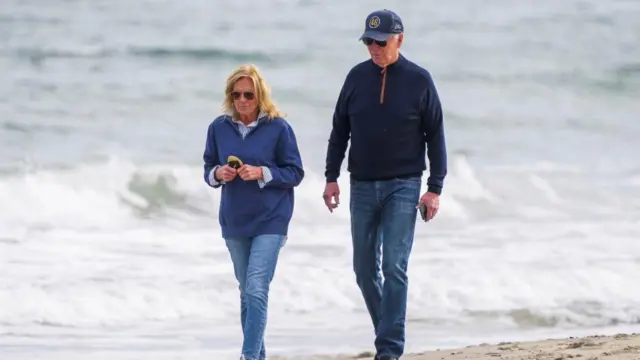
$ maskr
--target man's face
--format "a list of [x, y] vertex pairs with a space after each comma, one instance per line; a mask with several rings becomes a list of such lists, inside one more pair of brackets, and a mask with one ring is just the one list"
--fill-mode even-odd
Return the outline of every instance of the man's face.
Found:
[[381, 67], [385, 67], [387, 66], [397, 59], [403, 38], [403, 34], [396, 35], [391, 35], [384, 41], [378, 41], [368, 38], [363, 38], [363, 43], [366, 45], [372, 59], [375, 64]]

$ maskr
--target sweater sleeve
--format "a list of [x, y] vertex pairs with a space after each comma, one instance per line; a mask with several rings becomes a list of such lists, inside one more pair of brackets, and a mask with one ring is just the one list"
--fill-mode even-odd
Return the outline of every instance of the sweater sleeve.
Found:
[[212, 187], [215, 188], [222, 186], [221, 182], [210, 181], [215, 178], [212, 173], [220, 165], [215, 136], [214, 127], [214, 121], [209, 126], [206, 139], [205, 148], [203, 156], [204, 164], [204, 179], [207, 184]]
[[441, 194], [447, 172], [447, 154], [444, 130], [443, 115], [441, 104], [438, 93], [432, 78], [429, 75], [427, 88], [423, 97], [422, 112], [422, 126], [427, 146], [427, 155], [429, 162], [429, 176], [427, 181], [428, 191], [437, 194]]
[[326, 182], [336, 182], [340, 174], [340, 169], [344, 159], [350, 136], [350, 125], [348, 115], [348, 89], [349, 75], [348, 75], [339, 94], [333, 116], [332, 129], [329, 137], [326, 158], [326, 167], [325, 172]]
[[295, 134], [291, 126], [285, 122], [284, 128], [281, 132], [278, 141], [276, 159], [276, 166], [269, 168], [270, 179], [265, 179], [264, 187], [271, 187], [292, 188], [298, 186], [301, 182], [305, 174]]

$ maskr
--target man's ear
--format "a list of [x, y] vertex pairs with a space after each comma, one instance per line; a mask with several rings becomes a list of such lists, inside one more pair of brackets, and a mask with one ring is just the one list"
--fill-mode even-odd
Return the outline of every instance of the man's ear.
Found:
[[403, 42], [404, 36], [404, 34], [399, 34], [398, 37], [398, 48], [400, 48]]

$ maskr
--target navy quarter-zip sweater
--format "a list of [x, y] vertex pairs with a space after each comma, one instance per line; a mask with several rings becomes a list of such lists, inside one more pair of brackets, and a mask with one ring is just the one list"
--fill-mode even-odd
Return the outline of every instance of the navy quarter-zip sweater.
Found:
[[327, 152], [325, 177], [327, 182], [335, 182], [338, 178], [349, 140], [351, 140], [347, 168], [354, 180], [381, 180], [412, 176], [421, 176], [426, 169], [425, 152], [429, 160], [430, 174], [427, 181], [428, 191], [440, 194], [447, 171], [447, 157], [441, 103], [431, 75], [428, 71], [400, 55], [398, 60], [383, 70], [370, 59], [353, 67], [347, 75], [336, 104]]
[[[223, 238], [252, 237], [267, 234], [287, 235], [294, 208], [294, 188], [300, 184], [304, 176], [304, 171], [295, 135], [292, 128], [285, 119], [275, 118], [269, 121], [266, 116], [259, 118], [255, 127], [251, 128], [244, 138], [230, 115], [221, 115], [209, 125], [203, 157], [204, 163], [204, 180], [210, 186], [216, 188], [222, 187], [219, 214], [219, 220]], [[261, 188], [257, 180], [245, 181], [239, 175], [228, 183], [212, 185], [209, 181], [210, 172], [218, 165], [225, 165], [230, 154], [238, 157], [246, 164], [256, 166], [266, 166], [271, 174], [271, 179]]]

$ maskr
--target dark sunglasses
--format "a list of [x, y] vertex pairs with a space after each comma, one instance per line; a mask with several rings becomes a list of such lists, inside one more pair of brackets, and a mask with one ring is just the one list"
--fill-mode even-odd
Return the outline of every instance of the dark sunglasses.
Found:
[[238, 169], [243, 165], [238, 161], [236, 160], [232, 160], [228, 162], [228, 166], [237, 170]]
[[227, 165], [237, 170], [238, 169], [243, 165], [243, 163], [240, 159], [235, 156], [232, 155], [228, 157], [227, 161]]
[[235, 92], [235, 91], [231, 93], [232, 98], [235, 100], [238, 100], [242, 95], [247, 100], [252, 100], [255, 98], [255, 94], [252, 92]]
[[387, 41], [385, 40], [381, 41], [372, 39], [373, 38], [363, 38], [362, 40], [364, 44], [368, 46], [373, 44], [374, 43], [379, 46], [381, 47], [385, 47], [387, 45]]

